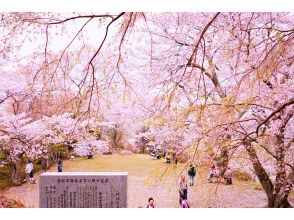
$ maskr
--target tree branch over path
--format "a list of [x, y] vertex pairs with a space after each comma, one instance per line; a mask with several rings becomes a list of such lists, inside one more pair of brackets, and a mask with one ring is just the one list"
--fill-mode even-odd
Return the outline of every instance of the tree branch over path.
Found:
[[45, 22], [40, 24], [50, 25], [61, 24], [66, 22], [69, 21], [77, 19], [86, 18], [91, 18], [89, 19], [98, 18], [110, 18], [114, 19], [114, 15], [79, 15], [81, 16], [76, 16], [65, 19], [60, 21], [52, 22]]
[[109, 28], [111, 25], [113, 23], [125, 14], [125, 12], [122, 12], [109, 23], [106, 28], [104, 37], [99, 47], [95, 53], [90, 60], [88, 64], [89, 65], [92, 67], [92, 71], [94, 74], [94, 67], [92, 61], [93, 63], [93, 61], [100, 51], [103, 45], [106, 40], [108, 33]]
[[288, 106], [294, 104], [294, 98], [291, 99], [287, 102], [285, 103], [273, 112], [261, 123], [257, 126], [256, 131], [257, 137], [258, 135], [258, 133], [261, 126], [271, 119], [274, 115], [278, 113]]
[[204, 35], [213, 22], [215, 21], [218, 16], [219, 16], [220, 12], [216, 13], [206, 26], [205, 26], [200, 35], [194, 49], [190, 58], [188, 62], [189, 65], [196, 56], [197, 51], [200, 43], [201, 41], [204, 37]]

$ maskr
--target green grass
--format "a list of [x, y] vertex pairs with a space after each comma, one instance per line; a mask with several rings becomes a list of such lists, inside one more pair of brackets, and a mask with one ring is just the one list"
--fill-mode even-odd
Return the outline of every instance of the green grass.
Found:
[[[79, 158], [74, 159], [76, 160], [67, 160], [64, 162], [63, 171], [66, 172], [128, 172], [128, 176], [135, 179], [140, 179], [144, 185], [151, 185], [159, 183], [160, 181], [164, 181], [168, 180], [175, 181], [179, 177], [181, 172], [185, 168], [185, 164], [179, 164], [175, 167], [171, 164], [165, 164], [163, 159], [158, 160], [148, 155], [136, 154], [131, 155], [95, 155], [93, 159]], [[50, 171], [56, 171], [56, 164], [52, 170]]]
[[[168, 168], [169, 169], [171, 165], [164, 164], [162, 159], [158, 160], [154, 159], [148, 155], [136, 154], [132, 155], [107, 155], [101, 156], [96, 154], [93, 159], [77, 158], [74, 160], [67, 160], [64, 164], [63, 171], [90, 171], [105, 172], [109, 171], [116, 172], [127, 172], [132, 175], [137, 176], [148, 176], [156, 172], [163, 171]], [[182, 164], [179, 164], [177, 170], [179, 170], [185, 166]]]

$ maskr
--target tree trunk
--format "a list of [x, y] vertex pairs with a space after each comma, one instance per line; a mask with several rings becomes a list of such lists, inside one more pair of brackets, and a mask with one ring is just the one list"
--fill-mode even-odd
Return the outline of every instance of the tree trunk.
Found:
[[[256, 152], [254, 148], [251, 144], [250, 141], [245, 141], [244, 144], [246, 149], [254, 168], [256, 174], [267, 196], [268, 202], [268, 207], [271, 208], [286, 208], [291, 207], [290, 203], [288, 201], [288, 196], [290, 194], [285, 191], [282, 191], [278, 194], [274, 194], [274, 186], [265, 170], [260, 162]], [[293, 180], [292, 175], [289, 176], [290, 186]], [[291, 188], [287, 189], [289, 190], [290, 189], [291, 191]]]
[[18, 186], [22, 185], [21, 167], [21, 160], [16, 160], [15, 162], [11, 164], [12, 172], [12, 182], [14, 186]]
[[[280, 198], [282, 199], [277, 199], [274, 201], [269, 201], [268, 207], [271, 208], [291, 208], [291, 205], [288, 200], [288, 196], [284, 197]], [[273, 205], [273, 206], [270, 205], [274, 204]]]

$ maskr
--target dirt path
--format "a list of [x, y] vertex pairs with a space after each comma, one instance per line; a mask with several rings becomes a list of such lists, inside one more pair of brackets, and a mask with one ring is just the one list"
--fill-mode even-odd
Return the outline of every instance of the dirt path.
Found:
[[[198, 178], [195, 186], [188, 188], [188, 197], [191, 207], [265, 207], [267, 201], [265, 193], [261, 190], [250, 188], [238, 183], [229, 186], [223, 184], [209, 183], [205, 180], [202, 181]], [[153, 197], [159, 208], [160, 207], [179, 207], [178, 200], [178, 193], [174, 178], [170, 178], [156, 186], [148, 186], [146, 183], [146, 178], [141, 176], [129, 174], [128, 179], [128, 207], [145, 207], [149, 197]], [[2, 193], [4, 196], [24, 203], [26, 207], [38, 207], [39, 196], [38, 181], [40, 174], [36, 174], [37, 184], [23, 184], [22, 186], [12, 187]], [[290, 199], [291, 204], [294, 205], [294, 198], [293, 194]], [[48, 171], [51, 172], [56, 170], [54, 168]]]

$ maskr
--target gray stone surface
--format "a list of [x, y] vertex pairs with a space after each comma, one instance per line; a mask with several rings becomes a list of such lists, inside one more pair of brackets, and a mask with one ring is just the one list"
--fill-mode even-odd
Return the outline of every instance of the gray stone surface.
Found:
[[42, 208], [127, 208], [127, 173], [123, 172], [64, 172], [60, 173], [56, 172], [49, 172], [41, 174], [39, 184], [39, 207]]

